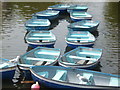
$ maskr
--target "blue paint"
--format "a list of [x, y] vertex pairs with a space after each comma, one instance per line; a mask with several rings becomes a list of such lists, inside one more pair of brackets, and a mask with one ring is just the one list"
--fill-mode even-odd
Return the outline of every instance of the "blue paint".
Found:
[[[12, 80], [14, 76], [15, 72], [15, 68], [14, 70], [12, 70], [0, 72], [0, 78], [5, 79]], [[2, 78], [1, 76], [2, 74]]]
[[[80, 21], [84, 20], [83, 19], [79, 19], [71, 18], [71, 20], [75, 22]], [[84, 19], [87, 20], [92, 20], [90, 19]]]
[[80, 45], [69, 44], [67, 43], [68, 46], [74, 48], [76, 48], [80, 46], [91, 47], [95, 44], [92, 44]]
[[39, 45], [29, 44], [30, 47], [35, 48], [40, 46], [41, 47], [46, 47], [53, 48], [54, 46], [54, 44], [44, 45]]
[[34, 27], [30, 26], [26, 26], [25, 29], [28, 31], [32, 31], [30, 30], [35, 31], [39, 31], [45, 29], [49, 29], [51, 27], [49, 26], [38, 26]]

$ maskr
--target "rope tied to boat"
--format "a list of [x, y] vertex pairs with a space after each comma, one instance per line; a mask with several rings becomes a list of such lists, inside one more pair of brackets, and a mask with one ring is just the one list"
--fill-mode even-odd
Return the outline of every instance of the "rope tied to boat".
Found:
[[10, 60], [9, 62], [16, 63], [17, 63], [20, 57], [21, 56], [17, 56], [16, 58]]

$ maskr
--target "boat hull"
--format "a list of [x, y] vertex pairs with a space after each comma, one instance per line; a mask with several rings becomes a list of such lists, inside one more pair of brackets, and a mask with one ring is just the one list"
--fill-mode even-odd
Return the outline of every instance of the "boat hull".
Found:
[[30, 47], [35, 48], [39, 46], [44, 47], [51, 47], [49, 48], [54, 47], [54, 44], [51, 44], [41, 45], [29, 44], [28, 44]]
[[8, 80], [12, 80], [14, 76], [16, 69], [16, 67], [10, 67], [12, 68], [4, 69], [0, 70], [0, 78], [4, 80], [4, 79]]
[[39, 31], [45, 29], [49, 29], [51, 27], [49, 26], [25, 26], [25, 29], [28, 31], [32, 31], [30, 30], [35, 31]]
[[85, 19], [81, 18], [77, 18], [71, 17], [71, 20], [75, 22], [85, 20], [92, 20], [92, 16], [91, 18], [83, 18]]
[[81, 44], [71, 43], [67, 41], [65, 42], [67, 42], [67, 46], [74, 48], [81, 46], [84, 46], [91, 47], [95, 44], [92, 42], [93, 43], [89, 43]]
[[67, 9], [65, 8], [54, 8], [48, 7], [48, 10], [51, 10], [60, 11], [60, 13], [65, 12], [67, 12]]
[[75, 9], [71, 10], [73, 9], [69, 10], [68, 8], [67, 12], [69, 13], [75, 11], [82, 11], [87, 12], [87, 9], [80, 9], [82, 10], [78, 9]]
[[38, 20], [39, 19], [47, 19], [51, 20], [56, 19], [59, 15], [58, 13], [57, 15], [51, 16], [36, 16]]
[[77, 28], [73, 27], [69, 28], [68, 26], [68, 29], [70, 29], [74, 31], [86, 31], [93, 32], [97, 30], [98, 26], [97, 24], [97, 26], [90, 28]]
[[74, 65], [75, 66], [71, 65], [67, 65], [60, 62], [59, 63], [60, 66], [67, 67], [80, 69], [84, 69], [91, 70], [97, 67], [97, 66], [100, 61], [97, 62], [93, 64], [84, 66]]
[[59, 12], [62, 13], [67, 12], [67, 8], [71, 6], [69, 5], [67, 5], [67, 6], [63, 4], [55, 4], [57, 5], [49, 6], [48, 9], [49, 10], [61, 11]]

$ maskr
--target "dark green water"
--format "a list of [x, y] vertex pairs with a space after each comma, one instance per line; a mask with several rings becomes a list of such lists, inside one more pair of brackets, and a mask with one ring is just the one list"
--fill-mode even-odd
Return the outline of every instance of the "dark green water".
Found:
[[[2, 12], [2, 30], [0, 30], [2, 37], [0, 40], [2, 43], [2, 47], [1, 45], [0, 50], [2, 53], [2, 58], [12, 59], [18, 55], [21, 55], [25, 53], [29, 49], [28, 45], [24, 42], [24, 37], [26, 33], [26, 31], [24, 25], [25, 21], [26, 21], [31, 18], [31, 16], [33, 13], [41, 11], [47, 9], [47, 7], [58, 3], [50, 2], [30, 2], [10, 2], [8, 3], [5, 2], [1, 4], [2, 8], [0, 8]], [[89, 8], [88, 12], [93, 15], [93, 20], [97, 20], [101, 22], [95, 35], [96, 35], [97, 39], [94, 46], [92, 47], [104, 49], [103, 50], [103, 53], [100, 64], [96, 70], [99, 71], [106, 73], [116, 74], [120, 74], [118, 71], [120, 70], [118, 67], [118, 63], [120, 62], [119, 56], [118, 58], [119, 50], [120, 46], [118, 45], [119, 43], [118, 38], [119, 40], [118, 34], [119, 30], [118, 29], [118, 18], [119, 20], [118, 13], [118, 6], [120, 3], [116, 2], [85, 2], [83, 3], [76, 3], [79, 4], [86, 4]], [[66, 52], [72, 49], [69, 47], [67, 47], [67, 45], [65, 41], [65, 37], [68, 31], [67, 29], [67, 25], [69, 25], [69, 16], [67, 15], [63, 15], [58, 21], [54, 21], [54, 27], [55, 28], [51, 29], [56, 36], [57, 38], [57, 40], [54, 47], [56, 48], [60, 48], [62, 52], [62, 55]], [[17, 89], [26, 88], [24, 87], [30, 88], [30, 84], [20, 84], [16, 79], [12, 82], [4, 81], [2, 87], [5, 88], [13, 88]]]

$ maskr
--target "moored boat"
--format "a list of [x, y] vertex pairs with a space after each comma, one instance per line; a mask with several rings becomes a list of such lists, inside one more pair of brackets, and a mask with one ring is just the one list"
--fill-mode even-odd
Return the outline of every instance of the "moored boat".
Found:
[[45, 10], [43, 11], [38, 12], [34, 14], [32, 14], [36, 17], [38, 18], [36, 19], [50, 19], [51, 20], [57, 18], [59, 15], [59, 11], [51, 10]]
[[26, 35], [25, 39], [27, 43], [27, 45], [28, 43], [30, 47], [34, 48], [38, 46], [51, 47], [53, 47], [55, 43], [56, 39], [55, 35], [50, 31], [31, 31]]
[[29, 19], [25, 24], [25, 27], [27, 31], [34, 31], [32, 30], [37, 31], [45, 29], [49, 29], [51, 24], [49, 20], [47, 19], [43, 19], [31, 18], [33, 19]]
[[56, 10], [62, 12], [67, 11], [67, 8], [71, 6], [72, 5], [66, 4], [55, 4], [57, 5], [49, 6], [48, 9]]
[[85, 5], [75, 5], [71, 6], [67, 8], [67, 12], [69, 12], [69, 13], [73, 11], [85, 11], [85, 13], [88, 9], [89, 8]]
[[68, 68], [57, 66], [33, 66], [35, 67], [31, 67], [30, 70], [31, 71], [33, 80], [39, 82], [39, 84], [44, 86], [47, 87], [59, 89], [63, 89], [78, 90], [82, 89], [80, 90], [118, 90], [120, 87], [119, 83], [120, 77], [120, 76], [116, 75], [110, 74], [99, 72], [88, 70], [80, 69], [76, 69]]
[[4, 79], [9, 80], [11, 80], [11, 82], [13, 78], [16, 70], [17, 64], [17, 60], [20, 58], [18, 57], [16, 58], [11, 60], [0, 58], [0, 78], [4, 80]]
[[88, 31], [92, 32], [98, 29], [96, 28], [98, 27], [100, 22], [98, 21], [87, 20], [83, 20], [81, 21], [75, 22], [70, 24], [69, 26], [68, 24], [68, 28], [70, 28], [70, 30], [81, 31]]
[[46, 65], [55, 65], [57, 63], [58, 59], [60, 56], [60, 49], [52, 48], [41, 47], [37, 47], [24, 54], [20, 56], [19, 63], [18, 64], [20, 69], [24, 71], [26, 72], [24, 72], [25, 76], [30, 77], [31, 77], [30, 72], [29, 74], [29, 70], [31, 66]]
[[92, 15], [86, 12], [80, 11], [73, 11], [71, 12], [70, 13], [70, 17], [72, 21], [76, 21], [87, 20], [91, 20], [92, 19]]
[[95, 38], [89, 31], [69, 31], [69, 32], [65, 39], [66, 39], [67, 45], [72, 47], [85, 46], [93, 46], [96, 39]]
[[88, 69], [92, 69], [96, 67], [100, 61], [100, 59], [102, 55], [102, 49], [93, 48], [85, 47], [79, 47], [77, 48], [72, 50], [64, 54], [58, 62], [59, 62], [59, 65], [66, 67], [79, 68]]

